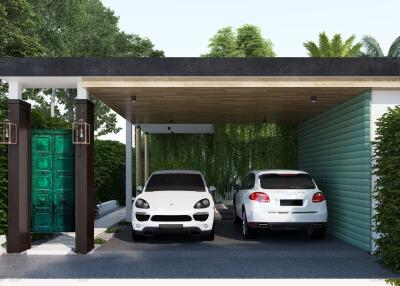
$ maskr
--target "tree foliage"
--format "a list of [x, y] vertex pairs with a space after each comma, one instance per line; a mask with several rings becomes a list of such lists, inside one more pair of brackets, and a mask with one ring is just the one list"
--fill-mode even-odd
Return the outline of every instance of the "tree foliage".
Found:
[[[365, 49], [361, 52], [361, 56], [372, 57], [385, 57], [384, 53], [378, 42], [374, 37], [367, 35], [362, 38], [362, 44], [364, 48]], [[387, 57], [400, 57], [400, 36], [395, 39], [395, 40], [391, 45], [388, 52]]]
[[42, 46], [39, 38], [35, 32], [37, 18], [28, 2], [25, 0], [9, 0], [0, 2], [0, 57], [10, 56], [13, 57], [18, 57], [40, 55], [43, 51], [43, 46]]
[[325, 32], [319, 33], [319, 42], [318, 44], [312, 41], [308, 41], [303, 44], [307, 51], [310, 57], [355, 57], [359, 55], [362, 47], [361, 43], [354, 43], [356, 37], [354, 34], [344, 41], [342, 40], [342, 36], [339, 34], [335, 34], [332, 39], [329, 39]]
[[236, 32], [230, 27], [225, 27], [217, 31], [217, 33], [210, 39], [209, 46], [209, 52], [202, 56], [211, 57], [272, 57], [277, 56], [273, 50], [273, 45], [271, 40], [263, 38], [260, 28], [253, 25], [246, 24], [236, 30]]
[[376, 241], [378, 248], [377, 255], [381, 257], [384, 264], [394, 271], [400, 272], [400, 179], [400, 106], [388, 110], [377, 122], [377, 137], [374, 143], [376, 165], [374, 166], [377, 179], [374, 192], [374, 196], [377, 201], [376, 212], [374, 219], [376, 223], [376, 231], [381, 235]]

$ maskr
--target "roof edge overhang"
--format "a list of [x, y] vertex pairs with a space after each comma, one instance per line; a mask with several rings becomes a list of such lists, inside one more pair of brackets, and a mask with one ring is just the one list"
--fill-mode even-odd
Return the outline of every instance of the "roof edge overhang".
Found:
[[38, 77], [400, 77], [400, 58], [305, 58], [180, 58], [72, 58], [34, 58], [26, 57], [24, 58], [0, 58], [0, 77], [27, 77], [31, 76]]

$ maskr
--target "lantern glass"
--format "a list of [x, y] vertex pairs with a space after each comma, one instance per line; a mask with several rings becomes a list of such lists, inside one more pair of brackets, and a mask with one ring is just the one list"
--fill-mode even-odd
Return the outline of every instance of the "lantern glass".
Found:
[[12, 123], [7, 119], [0, 123], [0, 144], [14, 145], [17, 144], [17, 125], [14, 123]]
[[73, 137], [73, 144], [78, 144], [89, 145], [90, 143], [90, 124], [86, 122], [82, 119], [78, 121], [73, 123], [73, 129], [72, 127]]

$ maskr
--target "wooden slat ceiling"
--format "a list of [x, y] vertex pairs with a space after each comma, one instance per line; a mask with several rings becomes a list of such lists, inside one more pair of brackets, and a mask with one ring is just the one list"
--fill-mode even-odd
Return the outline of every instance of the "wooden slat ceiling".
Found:
[[[205, 123], [213, 124], [224, 123], [244, 123], [279, 122], [289, 124], [297, 124], [334, 106], [368, 90], [367, 88], [295, 88], [291, 87], [273, 88], [248, 88], [235, 88], [177, 87], [139, 88], [135, 87], [88, 87], [90, 94], [95, 96], [106, 104], [120, 115], [136, 124], [153, 123], [158, 124], [177, 123], [186, 124]], [[313, 104], [310, 100], [311, 96], [317, 96], [317, 102]], [[137, 102], [131, 103], [131, 96], [136, 96]]]

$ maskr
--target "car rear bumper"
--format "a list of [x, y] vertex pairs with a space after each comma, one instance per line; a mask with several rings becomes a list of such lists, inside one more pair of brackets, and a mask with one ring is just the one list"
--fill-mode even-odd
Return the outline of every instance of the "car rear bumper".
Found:
[[246, 208], [247, 222], [257, 222], [290, 224], [291, 223], [295, 224], [308, 223], [326, 223], [328, 219], [328, 215], [326, 205], [326, 203], [324, 203], [311, 207], [283, 207], [275, 208], [266, 206], [259, 204], [250, 206]]
[[298, 223], [292, 223], [272, 222], [249, 222], [248, 225], [250, 228], [257, 229], [306, 229], [311, 227], [314, 229], [325, 229], [327, 225], [327, 223], [323, 222], [324, 223], [318, 222]]

